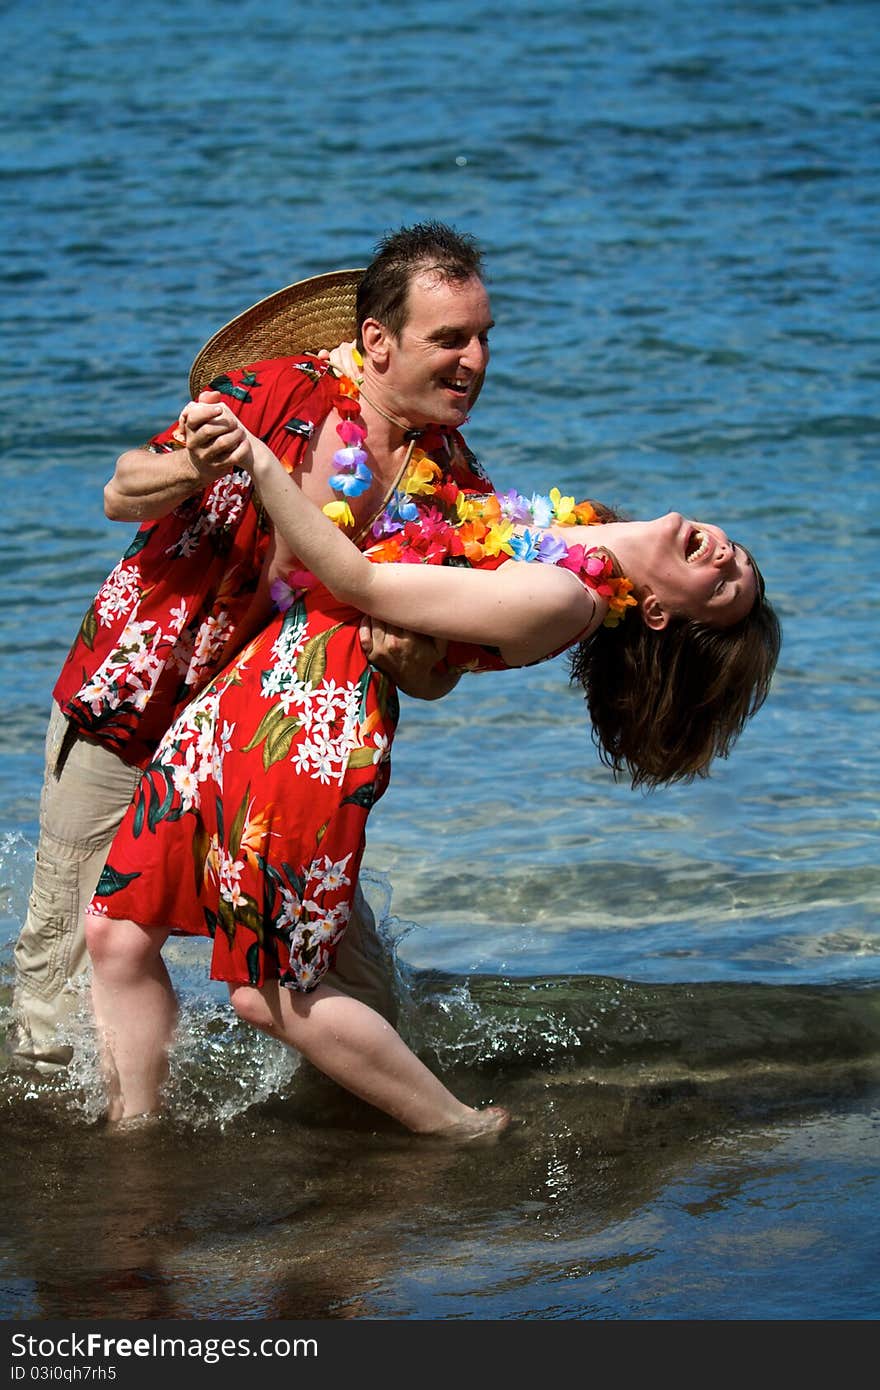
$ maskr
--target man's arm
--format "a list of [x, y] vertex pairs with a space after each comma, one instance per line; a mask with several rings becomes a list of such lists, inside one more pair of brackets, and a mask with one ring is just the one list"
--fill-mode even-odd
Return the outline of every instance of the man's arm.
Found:
[[[441, 698], [454, 688], [460, 678], [459, 674], [434, 669], [445, 654], [446, 642], [363, 615], [359, 634], [364, 655], [372, 664], [387, 675], [403, 693], [413, 698], [432, 701]], [[274, 526], [270, 547], [261, 577], [258, 594], [265, 598], [263, 621], [267, 621], [271, 610], [268, 597], [272, 581], [276, 578], [286, 578], [290, 571], [299, 567], [299, 561]], [[323, 499], [321, 490], [314, 496], [310, 478], [305, 478], [307, 486], [301, 488], [318, 506]]]
[[193, 430], [203, 428], [187, 449], [173, 449], [165, 454], [152, 449], [129, 449], [118, 457], [113, 477], [104, 488], [104, 515], [111, 521], [153, 521], [165, 516], [181, 503], [228, 474], [241, 460], [242, 449], [229, 450], [228, 435], [210, 428], [210, 407], [189, 404], [189, 416], [193, 422]]
[[145, 448], [126, 451], [118, 458], [113, 476], [104, 487], [104, 510], [108, 520], [138, 523], [163, 517], [187, 498], [202, 490], [206, 484], [193, 463], [187, 450], [176, 450], [170, 453], [155, 452]]
[[[165, 451], [144, 447], [128, 450], [118, 457], [113, 475], [104, 488], [104, 511], [109, 520], [139, 523], [163, 517], [188, 498], [211, 486], [230, 471], [232, 466], [225, 454], [194, 448], [182, 448]], [[331, 351], [323, 348], [317, 355], [348, 375], [360, 375], [362, 365], [355, 342], [340, 344]]]

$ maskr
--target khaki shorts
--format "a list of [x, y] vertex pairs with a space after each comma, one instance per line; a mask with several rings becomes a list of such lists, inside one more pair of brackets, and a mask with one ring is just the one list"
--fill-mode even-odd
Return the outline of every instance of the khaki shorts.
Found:
[[[46, 1074], [68, 1064], [74, 1047], [60, 1035], [81, 998], [83, 977], [88, 961], [84, 938], [84, 911], [93, 893], [113, 839], [140, 778], [140, 772], [97, 743], [78, 737], [58, 707], [54, 705], [46, 738], [46, 765], [40, 804], [40, 827], [32, 887], [25, 921], [15, 948], [16, 980], [13, 1003], [15, 1018], [14, 1055]], [[349, 924], [338, 951], [334, 969], [325, 976], [326, 982], [373, 1007], [394, 1025], [397, 1013], [390, 953], [379, 937], [372, 911], [358, 887]]]

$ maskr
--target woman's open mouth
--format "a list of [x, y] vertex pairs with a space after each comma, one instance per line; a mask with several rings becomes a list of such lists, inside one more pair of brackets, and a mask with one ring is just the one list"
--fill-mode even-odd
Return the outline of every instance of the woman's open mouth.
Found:
[[709, 533], [699, 528], [693, 528], [689, 534], [686, 542], [685, 553], [687, 563], [695, 563], [704, 557], [710, 549], [711, 539]]

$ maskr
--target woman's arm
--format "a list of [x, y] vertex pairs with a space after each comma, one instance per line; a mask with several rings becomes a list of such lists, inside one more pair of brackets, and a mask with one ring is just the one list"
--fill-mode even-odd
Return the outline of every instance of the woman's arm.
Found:
[[[429, 565], [373, 563], [302, 493], [266, 445], [249, 434], [224, 404], [217, 407], [229, 433], [228, 446], [251, 473], [277, 530], [305, 568], [315, 574], [339, 600], [375, 618], [440, 639], [489, 644], [499, 648], [510, 665], [527, 664], [563, 646], [604, 616], [604, 603], [586, 592], [574, 574], [551, 565], [510, 562], [493, 571]], [[186, 446], [192, 447], [186, 407]], [[250, 451], [240, 448], [244, 438]]]

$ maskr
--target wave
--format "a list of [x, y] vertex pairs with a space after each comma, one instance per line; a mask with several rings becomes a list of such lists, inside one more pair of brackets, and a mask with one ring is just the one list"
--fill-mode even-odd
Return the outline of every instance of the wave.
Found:
[[[414, 1050], [458, 1092], [476, 1103], [489, 1095], [517, 1109], [517, 1097], [533, 1112], [542, 1091], [562, 1104], [582, 1104], [587, 1090], [598, 1100], [683, 1107], [706, 1103], [744, 1113], [829, 1104], [874, 1086], [880, 1077], [880, 985], [777, 986], [758, 983], [648, 984], [604, 976], [537, 976], [522, 978], [399, 969], [400, 1030]], [[186, 1128], [223, 1127], [238, 1118], [287, 1101], [304, 1117], [313, 1102], [328, 1119], [346, 1109], [344, 1099], [326, 1094], [315, 1102], [316, 1078], [290, 1050], [240, 1023], [219, 991], [198, 999], [184, 993], [167, 1094], [169, 1119]], [[0, 1083], [0, 1103], [38, 1100], [87, 1124], [101, 1120], [103, 1097], [85, 990], [66, 1032], [75, 1054], [67, 1073], [49, 1080], [18, 1074], [9, 1058]]]

